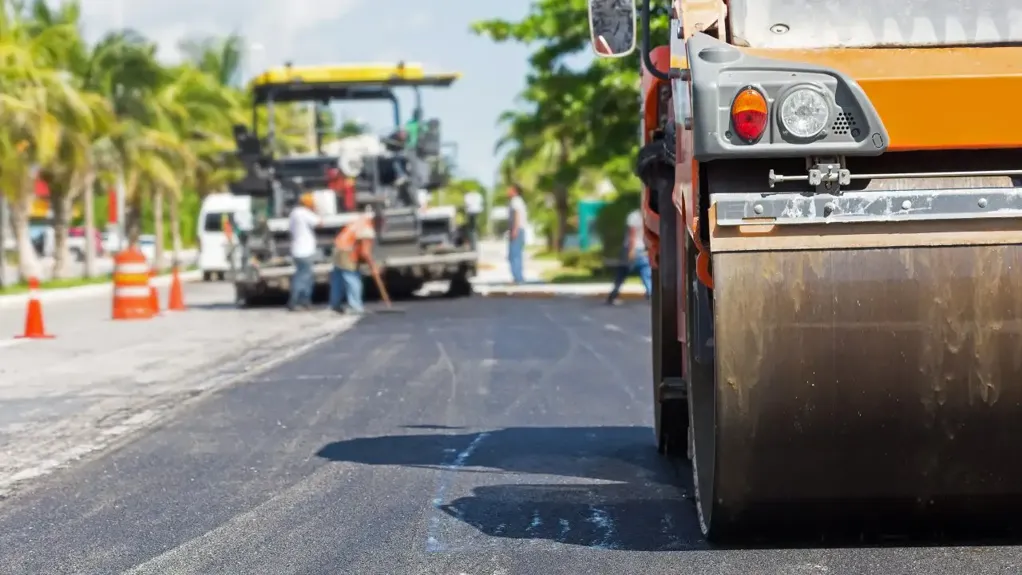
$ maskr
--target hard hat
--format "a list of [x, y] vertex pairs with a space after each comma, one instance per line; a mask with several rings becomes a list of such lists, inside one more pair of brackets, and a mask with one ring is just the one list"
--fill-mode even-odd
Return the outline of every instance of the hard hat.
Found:
[[313, 195], [310, 193], [303, 193], [300, 197], [300, 204], [312, 210], [315, 206], [315, 201]]

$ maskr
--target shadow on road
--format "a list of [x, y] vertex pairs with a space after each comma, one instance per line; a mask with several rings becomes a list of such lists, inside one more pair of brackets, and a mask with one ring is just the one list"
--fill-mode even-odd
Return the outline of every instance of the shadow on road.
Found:
[[[444, 472], [440, 482], [463, 496], [435, 503], [438, 510], [492, 538], [547, 540], [570, 545], [638, 551], [666, 551], [710, 548], [701, 536], [691, 496], [691, 472], [688, 463], [668, 460], [656, 455], [649, 427], [513, 427], [478, 433], [393, 435], [334, 442], [323, 447], [316, 455], [332, 461], [438, 469]], [[742, 548], [928, 547], [937, 546], [1017, 545], [1022, 538], [1016, 527], [971, 521], [961, 524], [962, 529], [882, 532], [886, 525], [878, 525], [872, 534], [845, 531], [840, 525], [820, 536], [822, 525], [815, 526], [811, 533], [788, 531], [780, 517], [779, 531], [739, 542]], [[423, 425], [404, 428], [428, 430], [446, 427]]]
[[[394, 435], [355, 439], [330, 443], [317, 452], [317, 456], [330, 460], [378, 465], [450, 467], [454, 472], [464, 467], [485, 467], [513, 473], [580, 477], [607, 481], [630, 482], [645, 477], [656, 483], [676, 485], [678, 475], [657, 456], [651, 445], [651, 429], [640, 426], [621, 427], [513, 427], [479, 433]], [[464, 455], [458, 462], [454, 454]]]
[[[651, 430], [646, 427], [514, 427], [479, 433], [394, 435], [335, 442], [322, 447], [317, 456], [333, 461], [439, 469], [457, 476], [441, 479], [460, 486], [468, 481], [471, 494], [437, 506], [443, 512], [490, 537], [518, 539], [546, 539], [563, 544], [646, 551], [673, 550], [702, 547], [691, 501], [687, 498], [688, 475], [657, 455], [651, 444]], [[492, 485], [485, 484], [492, 475], [505, 482], [509, 473], [528, 482]], [[430, 430], [434, 426], [405, 426]]]

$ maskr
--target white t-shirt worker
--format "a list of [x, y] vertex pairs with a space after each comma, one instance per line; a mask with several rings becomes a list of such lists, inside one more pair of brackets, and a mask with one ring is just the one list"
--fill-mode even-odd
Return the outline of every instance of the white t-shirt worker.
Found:
[[317, 246], [315, 229], [321, 219], [313, 211], [303, 205], [298, 205], [291, 212], [289, 219], [289, 226], [291, 237], [291, 257], [296, 258], [311, 258], [317, 253]]
[[[515, 218], [517, 225], [518, 233], [525, 234], [528, 227], [528, 214], [526, 204], [520, 195], [516, 195], [509, 200], [509, 208], [511, 213]], [[524, 236], [523, 234], [523, 239], [528, 239]]]
[[464, 195], [464, 205], [465, 213], [469, 215], [478, 215], [482, 213], [483, 209], [483, 196], [477, 191], [472, 190]]
[[[628, 234], [634, 234], [635, 248], [634, 255], [637, 257], [645, 254], [646, 248], [644, 238], [644, 223], [642, 215], [639, 210], [635, 210], [628, 214], [626, 221]], [[630, 236], [626, 234], [625, 239], [625, 249], [627, 249]]]

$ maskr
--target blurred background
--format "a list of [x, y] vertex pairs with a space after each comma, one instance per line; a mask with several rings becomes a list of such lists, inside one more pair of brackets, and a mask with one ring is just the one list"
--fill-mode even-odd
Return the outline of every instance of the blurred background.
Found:
[[[139, 224], [143, 251], [159, 266], [193, 262], [203, 197], [223, 190], [239, 171], [233, 156], [232, 123], [250, 121], [252, 105], [246, 84], [257, 74], [280, 65], [418, 62], [431, 72], [461, 72], [464, 77], [449, 90], [424, 92], [424, 109], [443, 121], [444, 139], [457, 143], [452, 182], [432, 197], [432, 205], [459, 205], [467, 191], [480, 191], [489, 199], [481, 227], [498, 240], [506, 229], [506, 185], [519, 183], [528, 205], [535, 257], [560, 261], [573, 274], [599, 273], [620, 244], [625, 216], [638, 205], [638, 182], [631, 176], [631, 159], [638, 141], [637, 59], [596, 60], [591, 56], [584, 0], [422, 3], [409, 0], [340, 0], [326, 4], [310, 0], [182, 1], [39, 0], [5, 7], [3, 94], [8, 105], [0, 107], [0, 189], [2, 193], [0, 282], [9, 287], [36, 273], [46, 281], [69, 284], [107, 278], [112, 270], [110, 255], [120, 248], [125, 220]], [[385, 131], [392, 123], [389, 104], [353, 102], [322, 111], [336, 138]], [[308, 152], [307, 110], [297, 104], [275, 108], [275, 117], [285, 152]]]

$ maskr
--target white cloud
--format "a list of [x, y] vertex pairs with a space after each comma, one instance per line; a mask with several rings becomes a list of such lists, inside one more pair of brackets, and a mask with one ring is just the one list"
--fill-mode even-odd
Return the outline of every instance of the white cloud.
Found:
[[266, 49], [252, 54], [253, 64], [264, 65], [269, 62], [276, 64], [288, 59], [297, 59], [309, 31], [337, 25], [342, 18], [363, 4], [364, 0], [179, 0], [173, 2], [147, 0], [83, 0], [82, 5], [86, 35], [93, 40], [112, 28], [132, 27], [160, 44], [162, 57], [172, 59], [178, 58], [177, 45], [182, 38], [199, 34], [225, 34], [236, 32], [243, 34], [250, 43], [263, 45]]

